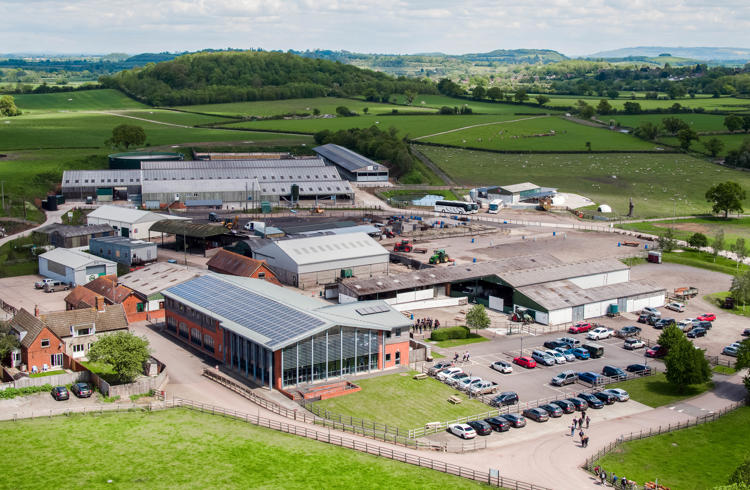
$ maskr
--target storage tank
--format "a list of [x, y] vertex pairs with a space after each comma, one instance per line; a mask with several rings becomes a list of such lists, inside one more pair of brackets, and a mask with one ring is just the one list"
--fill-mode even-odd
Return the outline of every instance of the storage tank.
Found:
[[170, 152], [126, 152], [124, 153], [109, 154], [109, 169], [140, 169], [142, 161], [180, 161], [184, 159], [184, 155], [180, 153]]

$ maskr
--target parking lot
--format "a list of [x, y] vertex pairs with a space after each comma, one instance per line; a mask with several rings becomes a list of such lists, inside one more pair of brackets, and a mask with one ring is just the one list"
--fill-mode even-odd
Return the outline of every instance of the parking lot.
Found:
[[0, 299], [14, 307], [19, 309], [23, 308], [33, 314], [35, 306], [39, 307], [41, 313], [65, 310], [65, 304], [64, 299], [67, 295], [69, 291], [62, 291], [47, 293], [41, 289], [35, 289], [34, 284], [38, 280], [43, 279], [43, 276], [37, 275], [27, 275], [14, 277], [0, 278]]

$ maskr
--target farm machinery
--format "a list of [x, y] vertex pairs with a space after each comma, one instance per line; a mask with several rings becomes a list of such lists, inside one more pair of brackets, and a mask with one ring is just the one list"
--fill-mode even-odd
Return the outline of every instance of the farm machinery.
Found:
[[401, 252], [412, 253], [410, 252], [426, 254], [428, 249], [422, 248], [415, 248], [410, 240], [403, 239], [399, 242], [395, 243], [393, 250], [395, 252]]
[[447, 254], [444, 249], [435, 249], [432, 255], [429, 260], [429, 264], [436, 264], [450, 262], [454, 261]]

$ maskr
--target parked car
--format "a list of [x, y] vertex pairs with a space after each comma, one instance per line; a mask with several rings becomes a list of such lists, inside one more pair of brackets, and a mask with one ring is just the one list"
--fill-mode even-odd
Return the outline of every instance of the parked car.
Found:
[[448, 427], [449, 432], [455, 435], [464, 439], [470, 439], [475, 438], [477, 434], [475, 430], [471, 426], [467, 424], [450, 424]]
[[45, 278], [35, 282], [33, 286], [37, 289], [44, 289], [44, 288], [46, 284], [54, 282], [54, 280], [49, 278]]
[[69, 398], [69, 392], [65, 386], [59, 386], [52, 388], [51, 393], [52, 397], [57, 401], [68, 400]]
[[53, 281], [45, 284], [44, 287], [44, 291], [47, 293], [51, 293], [59, 291], [64, 291], [69, 290], [71, 286], [65, 282], [59, 281]]
[[437, 373], [437, 379], [441, 381], [446, 381], [448, 378], [457, 373], [462, 372], [462, 369], [458, 367], [449, 367]]
[[595, 396], [604, 403], [604, 404], [609, 405], [616, 403], [617, 399], [614, 395], [603, 390], [601, 391], [595, 392], [594, 395]]
[[552, 356], [556, 363], [557, 364], [565, 364], [567, 361], [566, 357], [561, 353], [556, 350], [547, 350], [546, 353], [551, 356]]
[[444, 382], [450, 386], [457, 386], [457, 382], [458, 383], [463, 379], [469, 377], [469, 376], [466, 372], [460, 371], [461, 372], [457, 372], [450, 376], [445, 379]]
[[648, 323], [649, 318], [653, 315], [643, 313], [639, 315], [637, 321], [639, 323]]
[[626, 379], [627, 375], [623, 369], [613, 366], [609, 365], [605, 365], [602, 370], [603, 375], [611, 378], [622, 379]]
[[646, 314], [650, 315], [661, 316], [661, 312], [657, 309], [653, 307], [645, 307], [641, 310], [641, 314]]
[[496, 407], [514, 405], [519, 402], [519, 398], [517, 392], [504, 392], [494, 397], [490, 401], [490, 406]]
[[731, 345], [723, 348], [722, 353], [723, 354], [728, 356], [737, 357], [738, 353], [738, 347]]
[[621, 338], [627, 338], [635, 336], [640, 335], [642, 328], [635, 326], [626, 326], [616, 332], [616, 335]]
[[523, 428], [526, 424], [526, 420], [521, 414], [515, 413], [505, 414], [499, 416], [503, 418], [513, 427], [516, 428]]
[[629, 365], [624, 369], [628, 372], [643, 375], [651, 374], [651, 367], [644, 364], [637, 363]]
[[92, 390], [88, 383], [81, 382], [71, 385], [71, 391], [79, 398], [87, 398], [92, 396]]
[[712, 322], [716, 320], [716, 315], [712, 313], [705, 313], [703, 314], [698, 316], [697, 319], [701, 321], [707, 321]]
[[538, 406], [542, 409], [552, 418], [560, 418], [563, 414], [563, 410], [559, 406], [549, 403]]
[[466, 424], [473, 428], [476, 433], [481, 436], [486, 436], [491, 434], [493, 430], [489, 424], [484, 421], [480, 420], [471, 421]]
[[537, 407], [535, 408], [528, 408], [523, 411], [523, 416], [530, 419], [534, 420], [537, 422], [545, 422], [549, 420], [549, 414], [543, 409]]
[[587, 409], [588, 408], [588, 404], [586, 400], [582, 398], [578, 397], [571, 397], [566, 399], [566, 401], [568, 401], [573, 404], [573, 405], [577, 411], [582, 411]]
[[466, 376], [466, 377], [459, 379], [454, 385], [457, 390], [462, 391], [468, 391], [471, 386], [484, 380], [477, 376]]
[[574, 353], [573, 355], [572, 349], [566, 346], [567, 347], [559, 347], [554, 350], [556, 351], [563, 355], [567, 363], [568, 362], [572, 362], [576, 359]]
[[543, 346], [548, 349], [554, 349], [558, 347], [563, 347], [567, 345], [566, 343], [559, 340], [559, 339], [557, 340], [549, 340], [544, 342]]
[[556, 361], [555, 361], [554, 357], [550, 356], [550, 355], [543, 351], [537, 350], [533, 350], [532, 353], [531, 358], [539, 364], [550, 366], [554, 365]]
[[650, 315], [647, 321], [648, 325], [654, 326], [661, 320], [661, 316]]
[[634, 350], [642, 348], [646, 346], [645, 342], [640, 339], [636, 338], [627, 338], [624, 343], [623, 348], [629, 350]]
[[664, 306], [667, 309], [678, 312], [683, 312], [685, 308], [685, 304], [678, 302], [671, 302]]
[[583, 349], [587, 350], [591, 358], [601, 358], [604, 354], [604, 347], [598, 344], [592, 343], [586, 343], [582, 345]]
[[584, 333], [590, 330], [595, 327], [591, 323], [587, 322], [578, 322], [569, 328], [568, 331], [570, 333]]
[[573, 349], [573, 353], [576, 358], [578, 359], [585, 360], [590, 358], [590, 353], [585, 349], [581, 347], [580, 347]]
[[707, 330], [703, 328], [699, 327], [692, 329], [687, 335], [688, 338], [696, 338], [705, 336], [707, 332]]
[[570, 337], [562, 337], [558, 340], [565, 343], [571, 348], [575, 348], [581, 346], [581, 341], [577, 339]]
[[493, 362], [490, 366], [491, 368], [499, 372], [506, 374], [512, 373], [513, 368], [509, 362], [500, 360]]
[[568, 414], [574, 412], [576, 409], [575, 405], [570, 401], [563, 399], [557, 400], [550, 402], [551, 405], [554, 405], [560, 408], [564, 414]]
[[678, 321], [677, 326], [678, 328], [685, 333], [686, 333], [690, 332], [693, 328], [694, 326], [692, 320], [688, 321], [689, 320], [683, 320], [679, 322]]
[[598, 409], [603, 408], [604, 404], [601, 400], [592, 394], [583, 392], [578, 394], [578, 397], [586, 401], [590, 408]]
[[662, 329], [667, 327], [668, 326], [677, 324], [674, 318], [664, 318], [662, 319], [657, 321], [653, 326], [657, 329]]
[[599, 327], [587, 333], [586, 338], [592, 340], [600, 340], [608, 338], [613, 335], [614, 331], [605, 327]]
[[609, 393], [613, 395], [619, 402], [624, 402], [629, 400], [629, 396], [628, 392], [622, 389], [618, 388], [611, 388], [603, 390], [603, 392]]
[[657, 344], [646, 350], [645, 356], [653, 358], [660, 358], [666, 356], [667, 352], [666, 347]]
[[536, 366], [536, 361], [530, 357], [526, 356], [522, 356], [514, 358], [513, 362], [518, 365], [524, 367], [528, 369], [535, 368]]
[[556, 386], [561, 386], [571, 384], [575, 382], [578, 378], [578, 374], [574, 371], [568, 370], [569, 371], [564, 371], [558, 374], [551, 379], [550, 383]]
[[491, 426], [494, 431], [500, 432], [504, 432], [510, 430], [510, 425], [508, 421], [503, 418], [498, 416], [499, 417], [494, 417], [486, 419], [485, 418], [485, 422]]
[[471, 384], [466, 391], [472, 395], [477, 396], [491, 394], [497, 391], [499, 385], [495, 382], [482, 380], [478, 382]]
[[701, 328], [705, 328], [703, 329], [710, 330], [712, 327], [712, 322], [710, 321], [696, 321], [698, 322], [694, 322], [694, 327]]
[[428, 375], [435, 375], [442, 371], [446, 369], [454, 366], [453, 361], [444, 360], [436, 363], [428, 369]]
[[743, 330], [742, 335], [745, 336], [750, 336], [750, 328], [747, 328]]
[[590, 384], [594, 386], [602, 382], [602, 377], [594, 372], [581, 372], [577, 374], [579, 380]]

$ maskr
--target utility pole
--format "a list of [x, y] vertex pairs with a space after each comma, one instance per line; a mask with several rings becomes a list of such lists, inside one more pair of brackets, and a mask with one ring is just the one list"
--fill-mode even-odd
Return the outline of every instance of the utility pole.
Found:
[[0, 191], [2, 195], [2, 207], [3, 213], [5, 210], [4, 191], [4, 181], [0, 181]]

